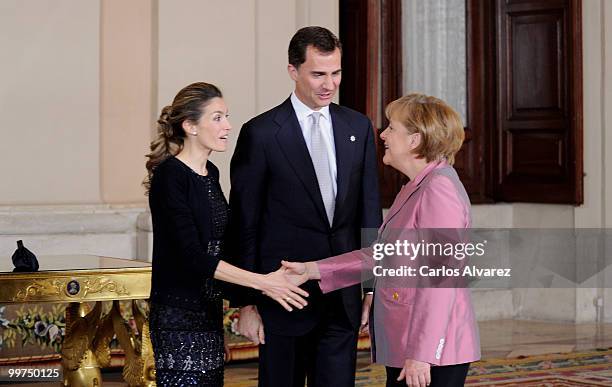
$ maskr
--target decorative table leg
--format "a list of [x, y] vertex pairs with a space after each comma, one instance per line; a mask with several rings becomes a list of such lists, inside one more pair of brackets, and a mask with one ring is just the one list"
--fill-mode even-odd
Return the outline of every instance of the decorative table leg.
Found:
[[144, 375], [143, 375], [145, 383], [144, 386], [149, 387], [157, 386], [155, 380], [156, 380], [155, 367], [152, 344], [150, 337], [149, 325], [148, 320], [143, 324], [141, 331], [142, 343], [141, 357], [143, 358], [144, 370]]
[[76, 386], [81, 387], [100, 386], [102, 382], [100, 367], [108, 367], [110, 363], [110, 351], [109, 344], [115, 334], [120, 345], [125, 351], [125, 363], [123, 371], [124, 380], [132, 387], [150, 387], [155, 386], [155, 367], [148, 320], [133, 300], [132, 309], [140, 336], [140, 342], [125, 323], [121, 315], [119, 301], [115, 300], [109, 313], [101, 320], [102, 303], [97, 301], [93, 310], [88, 313], [88, 306], [84, 303], [70, 303], [66, 310], [66, 334], [62, 348], [62, 365], [64, 369], [64, 386]]
[[92, 351], [92, 345], [100, 318], [102, 302], [97, 302], [93, 310], [87, 314], [89, 308], [86, 303], [70, 303], [66, 310], [66, 333], [62, 349], [62, 364], [64, 371], [64, 375], [63, 386], [77, 386], [81, 387], [100, 386], [102, 382], [100, 368], [95, 355]]
[[149, 387], [156, 386], [155, 379], [155, 367], [152, 344], [151, 342], [148, 318], [141, 310], [134, 299], [132, 302], [132, 313], [134, 317], [138, 331], [141, 334], [140, 347], [139, 351], [143, 366], [143, 386]]
[[123, 371], [124, 380], [131, 386], [137, 387], [146, 386], [155, 386], [155, 374], [152, 350], [149, 333], [148, 323], [134, 302], [132, 304], [134, 317], [141, 335], [140, 344], [136, 339], [131, 331], [128, 330], [120, 314], [118, 301], [114, 301], [111, 312], [113, 321], [114, 330], [118, 340], [125, 353], [125, 363]]

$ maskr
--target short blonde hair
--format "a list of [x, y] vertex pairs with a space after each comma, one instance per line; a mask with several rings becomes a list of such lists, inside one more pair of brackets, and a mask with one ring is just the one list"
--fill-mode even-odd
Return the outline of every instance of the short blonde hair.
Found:
[[416, 93], [412, 93], [404, 96], [388, 104], [385, 111], [387, 119], [397, 121], [407, 128], [410, 134], [421, 133], [421, 143], [415, 151], [418, 158], [425, 158], [427, 162], [445, 158], [449, 164], [453, 165], [455, 155], [461, 147], [465, 136], [463, 124], [461, 118], [457, 112], [442, 100], [434, 97]]

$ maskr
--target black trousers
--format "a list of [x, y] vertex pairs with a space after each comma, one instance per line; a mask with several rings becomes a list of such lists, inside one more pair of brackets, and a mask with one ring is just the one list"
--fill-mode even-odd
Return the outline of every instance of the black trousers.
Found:
[[[428, 387], [460, 387], [464, 386], [466, 377], [469, 369], [470, 363], [444, 366], [431, 366], [431, 383]], [[386, 367], [387, 378], [386, 387], [406, 387], [406, 380], [396, 381], [401, 372], [401, 368]]]
[[358, 330], [351, 325], [341, 304], [333, 306], [338, 302], [343, 302], [339, 297], [334, 297], [335, 302], [328, 302], [325, 315], [316, 327], [306, 335], [297, 337], [276, 335], [264, 328], [266, 344], [259, 346], [259, 387], [304, 387], [306, 379], [308, 387], [353, 387], [355, 383], [356, 357]]

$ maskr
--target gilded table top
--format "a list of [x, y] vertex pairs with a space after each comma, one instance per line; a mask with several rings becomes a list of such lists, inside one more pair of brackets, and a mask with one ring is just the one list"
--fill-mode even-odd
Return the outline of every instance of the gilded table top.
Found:
[[149, 297], [151, 276], [151, 263], [142, 261], [89, 255], [58, 255], [37, 257], [41, 268], [37, 272], [17, 273], [12, 272], [13, 267], [11, 259], [4, 259], [0, 264], [0, 304], [32, 302], [67, 302], [98, 301], [128, 299], [144, 299]]

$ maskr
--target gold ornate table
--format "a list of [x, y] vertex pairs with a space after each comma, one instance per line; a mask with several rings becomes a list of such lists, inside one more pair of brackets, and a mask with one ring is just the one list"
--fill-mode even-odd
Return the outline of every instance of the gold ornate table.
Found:
[[[101, 380], [100, 367], [110, 366], [110, 342], [115, 334], [125, 353], [124, 380], [132, 386], [155, 386], [153, 354], [149, 336], [148, 319], [133, 300], [150, 298], [151, 266], [150, 262], [86, 255], [39, 256], [40, 268], [38, 272], [24, 273], [12, 273], [12, 262], [8, 260], [0, 261], [0, 304], [9, 304], [41, 302], [56, 303], [70, 303], [66, 310], [66, 331], [61, 354], [65, 386], [100, 386]], [[119, 300], [132, 300], [132, 311], [140, 337], [136, 336], [125, 324], [119, 309]], [[110, 311], [102, 316], [103, 301], [113, 302]], [[89, 309], [88, 302], [95, 302], [95, 306]]]

